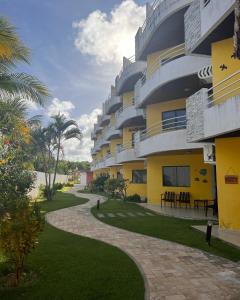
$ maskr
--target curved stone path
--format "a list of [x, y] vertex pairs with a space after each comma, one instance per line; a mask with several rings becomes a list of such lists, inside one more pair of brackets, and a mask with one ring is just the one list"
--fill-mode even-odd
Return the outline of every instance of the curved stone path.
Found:
[[96, 200], [99, 199], [103, 202], [104, 198], [100, 196], [76, 193], [79, 187], [76, 187], [70, 192], [77, 196], [89, 199], [89, 203], [48, 213], [46, 217], [48, 222], [52, 225], [68, 232], [95, 239], [111, 244], [121, 249], [133, 258], [144, 276], [146, 291], [146, 299], [155, 300], [214, 300], [219, 299], [228, 300], [240, 300], [240, 264], [231, 262], [222, 258], [207, 254], [195, 249], [170, 242], [123, 230], [103, 223], [98, 220], [91, 214], [90, 209], [96, 204]]

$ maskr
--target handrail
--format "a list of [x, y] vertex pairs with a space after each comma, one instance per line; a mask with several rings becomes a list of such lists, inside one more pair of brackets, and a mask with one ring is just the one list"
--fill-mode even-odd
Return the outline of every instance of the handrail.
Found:
[[[132, 57], [126, 58], [129, 62], [129, 65], [133, 64], [135, 61], [135, 55], [130, 56]], [[126, 68], [122, 67], [118, 75], [118, 78], [120, 78], [122, 74], [125, 69]]]
[[160, 66], [164, 66], [165, 65], [171, 61], [174, 60], [180, 56], [184, 56], [186, 52], [185, 51], [185, 45], [186, 44], [182, 43], [161, 53], [154, 59], [153, 64], [149, 67], [151, 68], [147, 68], [147, 75], [143, 75], [141, 79], [144, 79], [144, 81], [146, 76], [149, 78], [153, 76], [155, 72], [159, 69]]
[[[186, 128], [186, 115], [184, 115], [182, 116], [176, 117], [163, 120], [154, 124], [146, 129], [140, 131], [140, 139], [141, 141], [144, 140], [150, 136], [154, 135], [154, 131], [155, 133], [157, 129], [158, 130], [157, 134], [163, 132], [169, 131], [173, 131]], [[166, 126], [166, 128], [163, 127]]]
[[[215, 103], [232, 94], [240, 90], [240, 81], [240, 77], [239, 78], [235, 80], [235, 76], [239, 75], [240, 76], [240, 70], [238, 70], [226, 78], [222, 80], [207, 90], [208, 92], [207, 103], [208, 107]], [[238, 84], [238, 85], [236, 88], [235, 86]], [[230, 80], [233, 79], [233, 81]], [[223, 95], [222, 93], [223, 91]]]

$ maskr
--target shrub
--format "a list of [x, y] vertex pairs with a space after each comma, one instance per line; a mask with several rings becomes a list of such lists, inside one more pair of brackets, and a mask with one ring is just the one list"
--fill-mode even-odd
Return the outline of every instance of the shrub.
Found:
[[15, 280], [14, 285], [18, 286], [23, 270], [23, 266], [25, 258], [36, 246], [38, 242], [38, 237], [39, 233], [43, 228], [44, 220], [36, 203], [32, 206], [30, 206], [30, 199], [27, 197], [23, 197], [20, 199], [10, 206], [10, 208], [1, 210], [0, 221], [0, 248], [4, 255], [9, 259], [10, 263], [14, 266], [15, 274]]
[[66, 186], [62, 183], [55, 183], [54, 187], [55, 189], [56, 190], [60, 190], [64, 188], [62, 187]]
[[73, 187], [74, 185], [74, 183], [70, 182], [68, 182], [64, 185], [67, 187]]
[[140, 195], [136, 194], [135, 194], [128, 196], [124, 199], [129, 202], [141, 203], [142, 202], [141, 199]]
[[104, 184], [104, 189], [106, 193], [107, 193], [109, 197], [115, 197], [118, 191], [119, 185], [118, 179], [113, 179], [115, 178], [110, 179], [110, 178], [106, 180]]
[[94, 193], [95, 192], [104, 192], [105, 182], [108, 180], [109, 176], [107, 175], [100, 175], [100, 176], [96, 178], [96, 179], [92, 181], [91, 187]]

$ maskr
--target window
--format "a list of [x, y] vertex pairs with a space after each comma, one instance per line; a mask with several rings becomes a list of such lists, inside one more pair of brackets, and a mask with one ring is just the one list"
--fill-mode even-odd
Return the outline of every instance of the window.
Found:
[[117, 171], [117, 179], [123, 179], [122, 173], [119, 171]]
[[170, 130], [185, 129], [186, 127], [186, 109], [178, 109], [180, 110], [176, 110], [170, 111], [162, 112], [162, 129], [165, 130]]
[[132, 173], [132, 183], [139, 184], [143, 184], [147, 183], [147, 171], [145, 170], [133, 170]]
[[134, 148], [135, 142], [135, 132], [133, 132], [132, 135], [131, 140], [131, 144], [132, 148]]
[[190, 187], [190, 167], [188, 166], [174, 166], [172, 167], [163, 167], [163, 186], [186, 187]]

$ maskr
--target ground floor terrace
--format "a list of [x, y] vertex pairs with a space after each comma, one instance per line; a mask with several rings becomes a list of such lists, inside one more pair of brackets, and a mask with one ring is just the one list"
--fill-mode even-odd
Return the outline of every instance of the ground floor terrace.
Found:
[[[139, 269], [144, 280], [145, 295], [144, 299], [157, 300], [168, 300], [179, 299], [188, 300], [197, 299], [201, 300], [210, 299], [240, 299], [240, 270], [239, 263], [234, 263], [227, 259], [200, 251], [205, 249], [209, 252], [219, 255], [232, 257], [233, 260], [238, 260], [240, 254], [239, 250], [232, 248], [218, 240], [213, 240], [213, 247], [209, 248], [205, 243], [203, 234], [189, 227], [189, 221], [180, 221], [176, 219], [171, 219], [174, 225], [169, 227], [168, 219], [134, 204], [129, 204], [116, 200], [105, 201], [103, 197], [78, 193], [78, 188], [72, 191], [76, 196], [86, 197], [90, 200], [85, 204], [53, 212], [47, 215], [47, 220], [51, 225], [68, 232], [102, 241], [121, 249], [131, 257]], [[96, 201], [101, 200], [100, 211], [96, 210]], [[178, 240], [182, 244], [191, 244], [192, 248], [177, 244]]]

